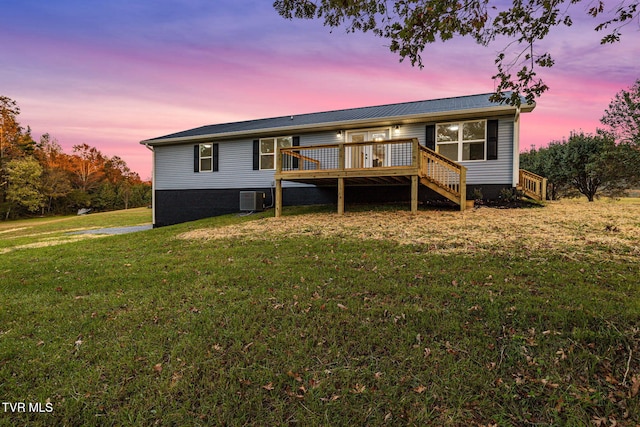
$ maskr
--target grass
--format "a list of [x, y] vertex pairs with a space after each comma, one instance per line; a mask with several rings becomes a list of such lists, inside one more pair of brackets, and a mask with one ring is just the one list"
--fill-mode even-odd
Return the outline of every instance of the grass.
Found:
[[59, 244], [83, 240], [96, 237], [96, 235], [86, 234], [71, 234], [75, 232], [94, 229], [151, 224], [151, 210], [144, 208], [137, 208], [112, 212], [100, 213], [81, 216], [47, 217], [32, 219], [0, 222], [0, 255], [13, 250], [46, 246], [55, 246]]
[[[3, 402], [50, 402], [52, 413], [11, 413], [0, 409], [0, 425], [501, 425], [564, 425], [635, 426], [640, 418], [640, 296], [638, 290], [637, 234], [640, 224], [637, 202], [592, 204], [568, 202], [537, 209], [503, 210], [482, 208], [468, 213], [429, 211], [414, 217], [402, 212], [352, 212], [341, 219], [324, 208], [291, 208], [281, 222], [269, 218], [270, 212], [248, 217], [227, 216], [121, 236], [35, 248], [13, 246], [7, 240], [22, 241], [18, 231], [0, 235], [0, 246], [13, 248], [0, 257], [0, 397]], [[83, 228], [91, 216], [60, 221], [58, 227]], [[146, 220], [120, 217], [101, 221], [132, 225]], [[25, 227], [24, 234], [36, 234], [28, 222], [12, 228]]]

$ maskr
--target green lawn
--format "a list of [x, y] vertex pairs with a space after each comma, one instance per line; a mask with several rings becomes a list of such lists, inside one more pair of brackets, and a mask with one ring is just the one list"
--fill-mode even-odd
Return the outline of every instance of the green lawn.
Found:
[[[636, 426], [640, 419], [640, 309], [638, 243], [632, 240], [640, 225], [638, 203], [601, 204], [588, 206], [595, 216], [565, 222], [555, 215], [578, 215], [587, 204], [571, 203], [534, 209], [502, 210], [485, 208], [472, 212], [420, 212], [421, 222], [447, 225], [447, 233], [474, 231], [484, 219], [489, 230], [503, 227], [495, 218], [523, 219], [536, 215], [547, 219], [549, 227], [574, 233], [571, 240], [548, 243], [543, 238], [512, 251], [498, 242], [443, 248], [418, 236], [401, 241], [365, 235], [349, 224], [328, 234], [322, 227], [337, 226], [344, 220], [330, 212], [331, 208], [287, 209], [281, 223], [295, 224], [279, 235], [271, 212], [247, 217], [228, 216], [119, 236], [30, 247], [29, 241], [41, 242], [44, 236], [66, 236], [66, 230], [149, 223], [149, 209], [73, 218], [0, 223], [0, 283], [0, 399], [4, 402], [41, 403], [42, 412], [12, 413], [7, 404], [0, 408], [0, 425], [70, 426], [115, 425], [399, 425], [504, 426], [557, 425]], [[379, 211], [372, 214], [380, 224], [412, 220], [410, 216]], [[499, 232], [524, 237], [527, 231], [510, 225]], [[604, 217], [610, 226], [589, 230], [595, 217]], [[197, 230], [214, 231], [215, 237], [193, 238]], [[345, 218], [367, 220], [367, 211]], [[304, 222], [306, 218], [319, 218], [317, 227]]]
[[0, 254], [6, 253], [18, 249], [57, 245], [63, 243], [88, 239], [96, 236], [71, 234], [78, 231], [114, 227], [118, 227], [151, 224], [152, 220], [152, 211], [146, 207], [112, 212], [98, 213], [81, 216], [47, 217], [32, 219], [0, 222]]

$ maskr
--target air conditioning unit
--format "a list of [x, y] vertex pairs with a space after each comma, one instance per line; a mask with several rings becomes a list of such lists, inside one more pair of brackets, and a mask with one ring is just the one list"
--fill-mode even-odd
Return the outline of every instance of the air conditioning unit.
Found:
[[240, 211], [262, 211], [264, 208], [264, 204], [265, 194], [261, 192], [251, 191], [240, 191]]

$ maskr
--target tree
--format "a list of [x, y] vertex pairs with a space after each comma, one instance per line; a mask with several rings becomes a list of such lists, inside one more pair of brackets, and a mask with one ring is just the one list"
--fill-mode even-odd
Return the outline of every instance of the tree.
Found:
[[0, 166], [11, 150], [15, 139], [20, 132], [20, 127], [17, 121], [17, 117], [20, 113], [20, 109], [15, 101], [5, 96], [0, 96]]
[[73, 152], [71, 169], [76, 179], [77, 187], [85, 193], [94, 188], [98, 185], [103, 176], [105, 159], [103, 155], [99, 150], [85, 143], [73, 146]]
[[563, 147], [562, 163], [560, 165], [573, 189], [586, 196], [591, 203], [599, 192], [607, 196], [616, 197], [621, 195], [631, 186], [635, 183], [636, 179], [625, 167], [625, 163], [629, 160], [627, 156], [629, 154], [625, 146], [617, 146], [611, 134], [601, 132], [596, 135], [592, 135], [581, 133], [572, 135]]
[[619, 142], [634, 145], [640, 149], [640, 78], [627, 90], [622, 90], [616, 94], [606, 110], [601, 120], [603, 124], [608, 125], [616, 136]]
[[53, 168], [49, 169], [45, 169], [42, 174], [41, 185], [41, 191], [43, 195], [47, 200], [46, 208], [49, 213], [54, 209], [54, 202], [63, 198], [69, 194], [73, 190], [66, 171], [58, 168]]
[[[25, 208], [30, 212], [36, 212], [43, 206], [44, 198], [40, 190], [40, 180], [42, 173], [42, 168], [36, 159], [30, 157], [19, 159], [14, 159], [7, 164], [8, 183], [7, 196], [7, 200], [17, 207], [21, 207]], [[8, 219], [11, 210], [7, 210], [7, 217]]]
[[571, 185], [571, 178], [564, 166], [564, 160], [566, 148], [566, 141], [552, 141], [548, 147], [537, 150], [533, 149], [527, 153], [522, 154], [520, 160], [521, 168], [535, 173], [548, 179], [548, 184], [547, 195], [550, 200], [558, 200], [562, 196], [570, 193]]
[[586, 10], [586, 14], [598, 20], [595, 31], [604, 31], [601, 44], [612, 43], [620, 40], [622, 27], [638, 19], [640, 12], [638, 0], [620, 0], [612, 11], [605, 9], [604, 0], [514, 0], [510, 2], [483, 0], [398, 0], [391, 2], [384, 0], [275, 0], [273, 6], [283, 18], [324, 19], [324, 25], [333, 28], [345, 25], [347, 32], [371, 32], [390, 41], [390, 50], [400, 55], [401, 61], [408, 58], [414, 66], [424, 67], [423, 54], [426, 46], [439, 40], [446, 41], [456, 36], [471, 37], [480, 45], [487, 46], [497, 41], [501, 43], [506, 39], [508, 43], [498, 53], [495, 62], [498, 72], [492, 77], [499, 81], [492, 100], [520, 106], [522, 94], [529, 103], [533, 101], [549, 88], [536, 74], [537, 67], [552, 67], [555, 62], [549, 52], [538, 52], [536, 47], [555, 27], [572, 25], [578, 6]]
[[5, 202], [8, 182], [7, 176], [6, 163], [13, 158], [13, 145], [17, 135], [21, 132], [17, 119], [20, 109], [15, 101], [5, 96], [0, 96], [0, 203]]

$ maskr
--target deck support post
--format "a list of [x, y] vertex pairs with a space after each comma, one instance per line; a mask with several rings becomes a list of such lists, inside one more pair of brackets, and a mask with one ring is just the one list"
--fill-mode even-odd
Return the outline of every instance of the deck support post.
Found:
[[344, 214], [345, 202], [345, 191], [344, 178], [338, 178], [338, 192], [337, 209], [338, 215], [342, 215]]
[[466, 168], [462, 167], [464, 168], [461, 168], [459, 177], [460, 187], [459, 191], [460, 195], [460, 211], [464, 211], [466, 208], [466, 199], [467, 201], [466, 194]]
[[282, 180], [280, 179], [276, 179], [275, 184], [276, 184], [275, 191], [275, 217], [277, 218], [281, 216], [282, 212]]
[[276, 148], [274, 157], [275, 163], [275, 172], [274, 176], [275, 182], [275, 217], [277, 218], [281, 216], [282, 212], [282, 181], [280, 176], [282, 172], [282, 156], [280, 147], [276, 143]]
[[411, 178], [411, 213], [413, 214], [417, 214], [418, 208], [418, 176], [416, 175], [412, 175]]
[[541, 199], [542, 201], [546, 201], [547, 195], [547, 188], [548, 182], [547, 178], [543, 178], [541, 190]]

